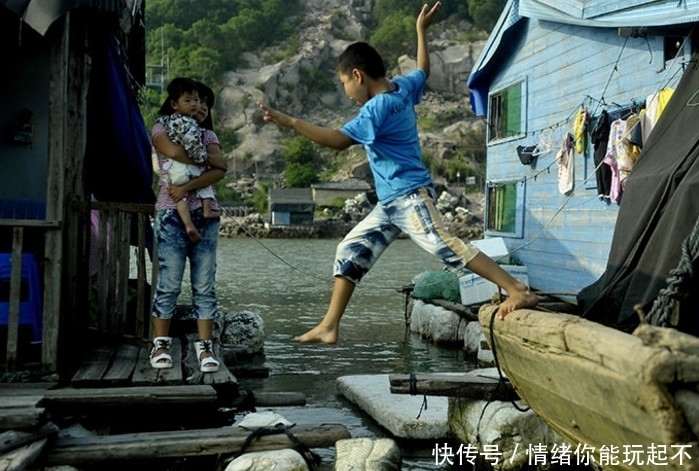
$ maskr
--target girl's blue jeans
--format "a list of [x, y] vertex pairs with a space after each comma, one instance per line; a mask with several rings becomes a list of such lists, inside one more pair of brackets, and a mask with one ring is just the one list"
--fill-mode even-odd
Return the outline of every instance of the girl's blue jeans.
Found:
[[154, 295], [153, 316], [162, 319], [171, 319], [175, 311], [177, 300], [181, 290], [186, 262], [189, 258], [192, 294], [193, 312], [197, 319], [214, 319], [217, 315], [217, 300], [215, 290], [216, 256], [218, 235], [220, 223], [219, 219], [204, 218], [201, 208], [191, 211], [191, 217], [203, 240], [194, 244], [187, 235], [180, 217], [175, 209], [163, 209], [156, 213], [154, 230], [157, 243], [157, 254], [159, 269], [156, 289]]

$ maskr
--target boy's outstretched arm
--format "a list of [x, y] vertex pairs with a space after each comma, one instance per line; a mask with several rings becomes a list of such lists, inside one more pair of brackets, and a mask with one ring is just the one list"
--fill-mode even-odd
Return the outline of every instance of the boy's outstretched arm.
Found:
[[431, 24], [441, 6], [441, 2], [438, 1], [430, 8], [428, 4], [423, 5], [421, 12], [418, 16], [416, 24], [417, 38], [417, 67], [425, 72], [426, 76], [430, 76], [430, 60], [427, 46], [426, 31]]
[[279, 126], [290, 128], [311, 140], [321, 145], [331, 148], [341, 150], [345, 149], [356, 143], [351, 138], [338, 129], [334, 129], [326, 127], [318, 126], [286, 114], [261, 103], [258, 103], [258, 107], [264, 112], [264, 120], [278, 125]]

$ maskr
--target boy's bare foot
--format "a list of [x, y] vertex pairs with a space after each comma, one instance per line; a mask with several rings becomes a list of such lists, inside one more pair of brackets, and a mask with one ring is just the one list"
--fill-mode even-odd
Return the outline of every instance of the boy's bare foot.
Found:
[[195, 243], [201, 242], [203, 239], [201, 235], [194, 225], [190, 227], [186, 227], [186, 231], [187, 235], [192, 242]]
[[514, 310], [533, 307], [537, 305], [539, 301], [538, 297], [528, 289], [524, 290], [515, 291], [509, 295], [505, 301], [501, 303], [498, 312], [498, 318], [503, 319]]
[[203, 217], [209, 219], [213, 219], [217, 218], [221, 216], [221, 211], [217, 210], [209, 209], [205, 208], [203, 212]]
[[337, 343], [338, 337], [338, 331], [337, 327], [334, 328], [330, 327], [326, 327], [319, 324], [319, 325], [310, 330], [304, 334], [296, 337], [293, 339], [302, 343], [318, 343], [333, 344]]

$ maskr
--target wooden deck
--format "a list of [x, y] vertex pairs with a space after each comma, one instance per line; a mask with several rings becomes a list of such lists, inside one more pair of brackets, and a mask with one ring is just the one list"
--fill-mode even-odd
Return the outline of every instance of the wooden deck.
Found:
[[[170, 352], [173, 359], [173, 369], [153, 369], [149, 363], [150, 345], [139, 346], [130, 344], [123, 344], [112, 347], [105, 346], [92, 349], [86, 356], [82, 364], [71, 380], [71, 385], [76, 388], [92, 387], [139, 386], [197, 384], [218, 385], [222, 384], [237, 385], [237, 379], [222, 362], [219, 371], [215, 373], [200, 373], [195, 362], [195, 354], [193, 345], [189, 344], [188, 351], [182, 354], [182, 341], [177, 338], [173, 338]], [[191, 358], [191, 362], [186, 359]]]
[[[237, 378], [224, 363], [220, 350], [215, 348], [222, 367], [215, 373], [200, 373], [194, 350], [195, 332], [173, 338], [171, 349], [174, 368], [155, 370], [149, 364], [150, 343], [138, 342], [109, 345], [103, 343], [97, 348], [86, 347], [82, 364], [68, 381], [36, 383], [0, 383], [0, 469], [30, 469], [39, 465], [76, 465], [99, 462], [133, 462], [136, 466], [140, 460], [214, 459], [219, 455], [297, 447], [332, 447], [338, 439], [351, 438], [346, 427], [340, 424], [298, 424], [284, 430], [265, 430], [261, 438], [250, 442], [247, 438], [255, 431], [231, 426], [238, 416], [255, 411], [255, 407], [304, 406], [307, 398], [301, 393], [270, 393], [239, 390]], [[88, 430], [88, 435], [75, 437], [61, 431], [75, 426]], [[244, 371], [245, 365], [232, 368]], [[253, 373], [259, 377], [259, 371], [253, 368]]]
[[[333, 446], [337, 440], [351, 438], [348, 430], [342, 424], [300, 424], [282, 428], [249, 429], [231, 426], [232, 417], [220, 411], [225, 407], [235, 407], [233, 399], [212, 385], [165, 385], [161, 380], [158, 386], [95, 388], [60, 387], [55, 383], [20, 383], [0, 384], [0, 469], [35, 469], [37, 465], [73, 465], [132, 461], [137, 464], [139, 460], [197, 458], [256, 451], [303, 447], [312, 448]], [[59, 433], [62, 427], [70, 427], [79, 425], [83, 432], [73, 436]], [[265, 401], [264, 395], [253, 395], [250, 405]], [[262, 436], [250, 442], [249, 437], [255, 431]]]

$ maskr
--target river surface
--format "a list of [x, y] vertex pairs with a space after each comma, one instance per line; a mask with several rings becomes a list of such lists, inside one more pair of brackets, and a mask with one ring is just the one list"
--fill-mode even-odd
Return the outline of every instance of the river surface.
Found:
[[[264, 366], [269, 369], [269, 377], [262, 379], [240, 379], [241, 388], [267, 392], [301, 392], [306, 396], [307, 405], [297, 407], [281, 407], [272, 409], [292, 422], [301, 424], [340, 423], [346, 426], [352, 437], [391, 437], [376, 422], [337, 392], [336, 379], [345, 375], [467, 371], [473, 367], [470, 357], [459, 349], [438, 347], [409, 332], [404, 322], [405, 298], [399, 290], [424, 270], [440, 270], [442, 263], [407, 240], [398, 240], [392, 244], [357, 288], [341, 323], [339, 343], [331, 346], [299, 344], [292, 339], [314, 326], [324, 315], [330, 297], [334, 251], [338, 240], [324, 240], [220, 238], [218, 254], [217, 289], [220, 311], [225, 312], [254, 311], [263, 318], [265, 325]], [[404, 471], [446, 469], [436, 465], [432, 453], [435, 443], [398, 441], [402, 451]], [[314, 450], [323, 458], [323, 469], [332, 469], [333, 449]]]

